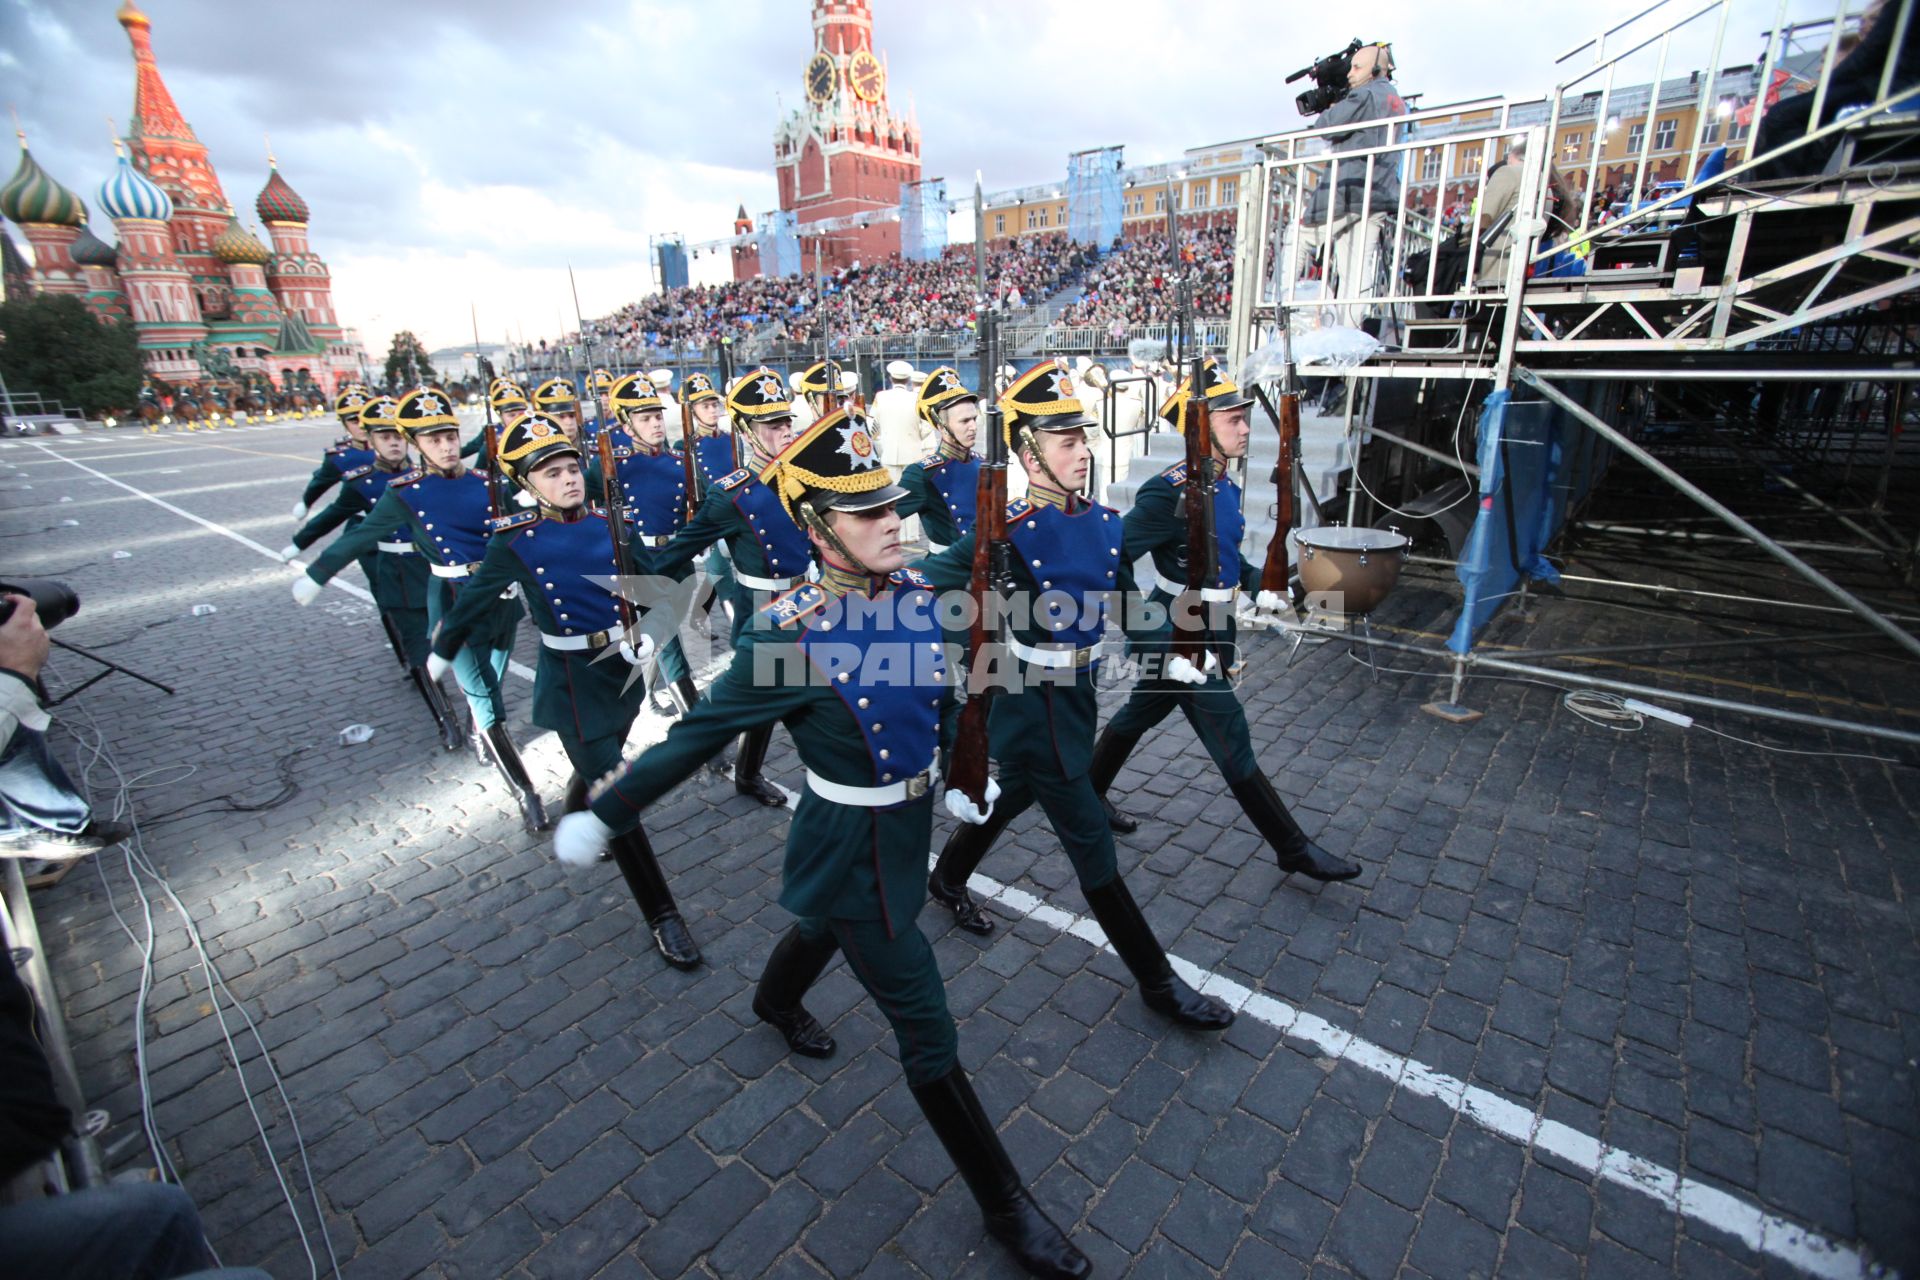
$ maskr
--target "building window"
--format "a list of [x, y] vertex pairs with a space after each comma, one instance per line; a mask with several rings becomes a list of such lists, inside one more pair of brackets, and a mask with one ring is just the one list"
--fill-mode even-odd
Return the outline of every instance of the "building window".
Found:
[[1237, 180], [1224, 178], [1221, 182], [1221, 204], [1226, 205], [1232, 205], [1237, 199]]
[[1645, 137], [1646, 129], [1644, 122], [1630, 126], [1626, 147], [1626, 152], [1630, 155], [1637, 154], [1641, 149]]
[[1422, 181], [1434, 181], [1440, 176], [1441, 158], [1440, 152], [1435, 149], [1429, 149], [1423, 153], [1421, 161], [1420, 177]]
[[1722, 122], [1716, 118], [1709, 121], [1702, 135], [1702, 145], [1714, 145], [1719, 142], [1722, 129]]
[[1032, 230], [1036, 228], [1037, 224], [1038, 211], [1033, 209], [1028, 209], [1026, 213], [1026, 226], [1028, 230]]
[[1049, 226], [1050, 222], [1050, 209], [1043, 208], [1038, 211], [1038, 226], [1042, 228]]
[[1006, 219], [1004, 214], [995, 214], [995, 235], [1004, 235], [1006, 230], [1005, 224]]
[[1155, 191], [1152, 212], [1156, 215], [1164, 214], [1166, 207], [1166, 194], [1165, 190]]
[[1464, 151], [1461, 156], [1461, 163], [1459, 172], [1466, 175], [1478, 175], [1481, 163], [1481, 151], [1477, 150]]
[[1669, 150], [1674, 147], [1677, 130], [1677, 119], [1666, 119], [1658, 121], [1655, 132], [1654, 150]]
[[1574, 163], [1581, 157], [1584, 135], [1578, 132], [1566, 134], [1563, 150], [1564, 159], [1566, 163]]

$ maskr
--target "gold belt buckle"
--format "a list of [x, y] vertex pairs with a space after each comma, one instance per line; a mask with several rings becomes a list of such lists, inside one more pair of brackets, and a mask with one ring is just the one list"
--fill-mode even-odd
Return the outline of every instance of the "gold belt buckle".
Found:
[[905, 784], [906, 798], [910, 800], [917, 799], [928, 794], [931, 784], [931, 776], [930, 771], [924, 771], [920, 774], [907, 780]]

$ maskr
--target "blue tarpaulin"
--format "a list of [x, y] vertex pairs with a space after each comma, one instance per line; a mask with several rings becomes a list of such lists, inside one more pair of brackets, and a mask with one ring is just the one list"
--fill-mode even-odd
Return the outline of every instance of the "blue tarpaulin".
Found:
[[1544, 402], [1514, 403], [1510, 390], [1490, 393], [1478, 425], [1479, 513], [1459, 560], [1456, 576], [1466, 589], [1463, 608], [1447, 646], [1457, 653], [1468, 652], [1477, 633], [1526, 577], [1557, 583], [1560, 575], [1543, 553], [1565, 519], [1569, 489], [1565, 488], [1564, 418], [1555, 406]]

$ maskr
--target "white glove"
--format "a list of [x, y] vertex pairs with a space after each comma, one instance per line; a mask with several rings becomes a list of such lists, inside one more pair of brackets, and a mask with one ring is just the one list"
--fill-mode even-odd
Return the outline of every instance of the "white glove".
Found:
[[1255, 598], [1255, 613], [1279, 615], [1287, 609], [1287, 600], [1278, 592], [1260, 589]]
[[451, 671], [453, 665], [451, 660], [443, 657], [436, 653], [430, 653], [425, 666], [427, 677], [431, 680], [438, 681]]
[[309, 605], [322, 594], [323, 584], [302, 573], [294, 582], [292, 592], [295, 602], [302, 606]]
[[559, 861], [570, 866], [585, 867], [593, 865], [602, 860], [614, 832], [589, 811], [582, 810], [561, 817], [554, 830], [554, 852]]
[[638, 666], [650, 660], [656, 648], [655, 640], [649, 635], [636, 631], [623, 638], [617, 645], [621, 656], [629, 665]]
[[1165, 667], [1165, 677], [1174, 681], [1195, 685], [1204, 684], [1210, 675], [1219, 672], [1218, 660], [1212, 649], [1205, 652], [1203, 668], [1197, 667], [1186, 657], [1179, 655], [1170, 656]]
[[291, 543], [279, 550], [278, 557], [284, 563], [290, 562], [300, 554], [301, 549], [296, 545]]
[[943, 802], [949, 814], [961, 822], [970, 825], [982, 825], [988, 821], [1001, 790], [996, 780], [990, 776], [986, 782], [984, 811], [974, 805], [971, 799], [964, 791], [951, 787], [946, 789], [943, 796]]
[[296, 520], [304, 520], [308, 511], [307, 505], [302, 501], [297, 501], [292, 510], [292, 517]]

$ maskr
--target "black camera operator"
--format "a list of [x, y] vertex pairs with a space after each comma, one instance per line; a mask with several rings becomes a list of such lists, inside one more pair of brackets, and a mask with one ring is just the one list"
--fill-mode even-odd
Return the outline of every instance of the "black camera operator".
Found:
[[49, 751], [44, 734], [52, 722], [42, 706], [39, 677], [51, 646], [47, 630], [79, 609], [78, 598], [61, 583], [35, 579], [18, 585], [0, 582], [0, 857], [60, 862], [71, 861], [123, 840], [132, 832], [126, 826], [94, 819], [90, 806]]
[[[1324, 246], [1323, 270], [1333, 280], [1332, 297], [1345, 304], [1375, 296], [1381, 268], [1379, 249], [1388, 216], [1398, 209], [1401, 193], [1401, 156], [1386, 154], [1364, 161], [1335, 162], [1303, 220], [1307, 236], [1302, 243]], [[1351, 126], [1325, 136], [1335, 154], [1382, 146], [1390, 141], [1388, 125], [1368, 123], [1405, 115], [1407, 106], [1391, 79], [1395, 66], [1389, 43], [1363, 44], [1356, 40], [1348, 49], [1317, 62], [1289, 79], [1312, 75], [1317, 85], [1296, 99], [1303, 114], [1315, 115], [1314, 127]], [[1360, 325], [1365, 308], [1355, 308], [1339, 322]]]

